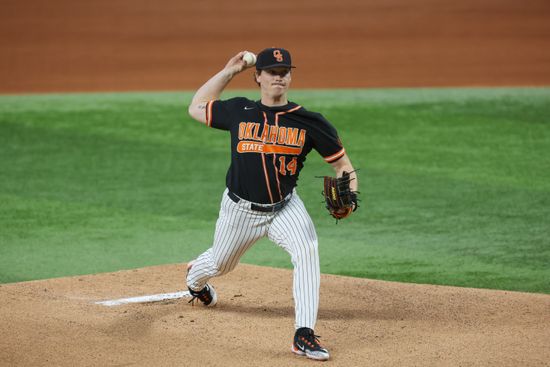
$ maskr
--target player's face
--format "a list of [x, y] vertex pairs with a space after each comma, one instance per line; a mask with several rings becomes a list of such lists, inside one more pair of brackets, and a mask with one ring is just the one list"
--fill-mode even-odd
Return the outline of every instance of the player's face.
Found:
[[279, 68], [274, 68], [262, 70], [257, 76], [257, 81], [260, 85], [262, 92], [272, 96], [278, 96], [282, 95], [286, 93], [290, 85], [291, 79], [291, 73], [290, 69], [285, 67]]

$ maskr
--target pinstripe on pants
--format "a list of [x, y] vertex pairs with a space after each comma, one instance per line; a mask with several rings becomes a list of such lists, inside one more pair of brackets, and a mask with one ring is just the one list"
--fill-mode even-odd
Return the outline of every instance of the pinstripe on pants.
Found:
[[319, 300], [320, 275], [317, 237], [313, 223], [303, 203], [295, 191], [284, 208], [274, 213], [266, 213], [250, 210], [250, 202], [241, 199], [237, 204], [228, 197], [227, 188], [223, 195], [215, 233], [213, 246], [197, 258], [187, 277], [187, 284], [191, 289], [200, 291], [210, 278], [226, 274], [235, 268], [243, 254], [259, 239], [266, 236], [289, 253], [294, 267], [293, 292], [295, 304], [295, 328], [306, 327], [314, 329], [317, 316]]

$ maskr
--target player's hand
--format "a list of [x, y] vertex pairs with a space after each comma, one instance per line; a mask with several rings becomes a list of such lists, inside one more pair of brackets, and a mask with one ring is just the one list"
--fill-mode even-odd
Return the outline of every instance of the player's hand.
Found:
[[243, 61], [243, 57], [246, 51], [241, 51], [230, 59], [227, 63], [224, 69], [225, 70], [233, 76], [252, 66], [248, 66], [244, 60]]

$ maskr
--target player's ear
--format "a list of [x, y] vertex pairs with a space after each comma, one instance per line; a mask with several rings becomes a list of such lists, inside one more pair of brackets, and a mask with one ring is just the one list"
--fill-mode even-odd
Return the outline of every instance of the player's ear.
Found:
[[254, 73], [254, 79], [257, 85], [260, 86], [260, 83], [259, 78], [262, 71], [260, 70], [256, 70]]

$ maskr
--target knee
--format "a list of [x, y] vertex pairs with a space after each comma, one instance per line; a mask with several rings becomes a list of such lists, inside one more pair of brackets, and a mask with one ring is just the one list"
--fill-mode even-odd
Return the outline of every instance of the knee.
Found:
[[318, 245], [317, 241], [307, 241], [309, 242], [304, 242], [299, 244], [294, 252], [293, 257], [296, 261], [298, 261], [305, 258], [312, 258], [314, 259], [318, 257]]
[[225, 275], [226, 274], [230, 272], [235, 268], [238, 263], [238, 261], [231, 261], [231, 259], [214, 259], [214, 263], [217, 270], [217, 276]]

